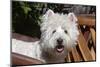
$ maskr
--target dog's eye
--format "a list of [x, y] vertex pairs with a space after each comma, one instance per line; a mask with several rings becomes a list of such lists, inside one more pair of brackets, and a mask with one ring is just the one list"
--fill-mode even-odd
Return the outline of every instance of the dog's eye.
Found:
[[57, 31], [55, 30], [51, 33], [55, 33]]
[[67, 34], [68, 33], [67, 30], [63, 31]]

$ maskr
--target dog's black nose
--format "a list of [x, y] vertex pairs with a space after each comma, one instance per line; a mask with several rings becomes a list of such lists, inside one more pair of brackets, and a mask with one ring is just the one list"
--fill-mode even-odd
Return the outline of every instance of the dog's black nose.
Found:
[[61, 45], [63, 41], [63, 39], [59, 38], [58, 40], [57, 38], [57, 43]]

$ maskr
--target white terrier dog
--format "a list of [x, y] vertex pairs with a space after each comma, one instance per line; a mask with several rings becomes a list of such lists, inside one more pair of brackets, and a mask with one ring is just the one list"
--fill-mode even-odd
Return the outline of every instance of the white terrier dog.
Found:
[[68, 53], [68, 49], [71, 49], [69, 48], [74, 47], [76, 42], [78, 38], [79, 33], [77, 23], [76, 24], [77, 20], [77, 19], [75, 15], [74, 14], [74, 13], [65, 14], [61, 14], [55, 13], [51, 10], [50, 9], [45, 13], [47, 14], [43, 15], [42, 20], [43, 23], [41, 25], [41, 32], [42, 32], [40, 41], [35, 42], [31, 42], [31, 43], [18, 40], [14, 39], [12, 41], [12, 51], [18, 53], [29, 56], [30, 57], [32, 57], [40, 60], [46, 63], [58, 63], [65, 62], [64, 60]]

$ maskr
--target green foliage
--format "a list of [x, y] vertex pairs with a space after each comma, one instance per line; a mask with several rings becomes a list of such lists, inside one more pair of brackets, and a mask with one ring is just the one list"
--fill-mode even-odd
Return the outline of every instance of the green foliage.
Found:
[[40, 25], [39, 27], [38, 22], [41, 22], [39, 17], [43, 14], [40, 13], [41, 10], [38, 9], [42, 7], [43, 6], [36, 4], [35, 4], [28, 2], [12, 2], [12, 31], [18, 33], [31, 36], [35, 36], [40, 37], [39, 34], [40, 36]]

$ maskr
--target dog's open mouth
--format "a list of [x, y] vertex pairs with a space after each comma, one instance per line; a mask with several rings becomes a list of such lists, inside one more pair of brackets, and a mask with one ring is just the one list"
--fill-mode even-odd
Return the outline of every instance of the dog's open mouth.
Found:
[[56, 47], [56, 51], [60, 53], [64, 50], [64, 46], [62, 45], [57, 45]]

